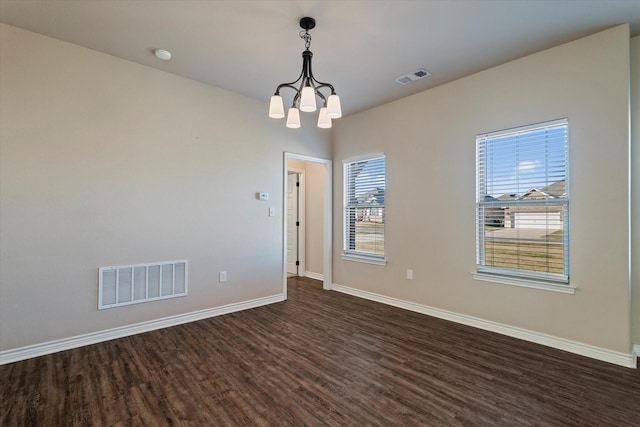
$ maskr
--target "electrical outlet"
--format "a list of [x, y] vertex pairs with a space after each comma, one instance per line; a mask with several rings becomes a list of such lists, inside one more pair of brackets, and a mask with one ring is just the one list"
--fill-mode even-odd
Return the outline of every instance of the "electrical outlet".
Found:
[[406, 274], [406, 278], [409, 280], [413, 280], [413, 270], [411, 269], [407, 269]]
[[220, 271], [219, 274], [219, 281], [220, 283], [224, 283], [227, 282], [227, 272], [225, 271]]

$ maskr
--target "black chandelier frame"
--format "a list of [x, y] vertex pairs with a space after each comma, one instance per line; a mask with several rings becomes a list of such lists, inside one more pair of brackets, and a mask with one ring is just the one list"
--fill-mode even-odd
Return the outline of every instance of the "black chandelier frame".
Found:
[[[331, 95], [336, 95], [335, 89], [332, 84], [317, 80], [313, 74], [312, 67], [312, 60], [313, 54], [310, 50], [311, 36], [308, 31], [316, 27], [316, 22], [314, 18], [308, 17], [300, 18], [299, 25], [304, 30], [300, 32], [300, 36], [305, 42], [305, 49], [302, 53], [303, 62], [301, 74], [297, 79], [291, 82], [279, 84], [274, 94], [280, 97], [280, 90], [285, 87], [293, 89], [296, 93], [292, 102], [292, 107], [296, 107], [300, 100], [303, 87], [309, 86], [313, 88], [315, 93], [322, 101], [324, 106], [327, 107], [327, 98], [319, 90], [323, 88], [329, 88], [331, 91]], [[300, 83], [299, 87], [295, 86]]]

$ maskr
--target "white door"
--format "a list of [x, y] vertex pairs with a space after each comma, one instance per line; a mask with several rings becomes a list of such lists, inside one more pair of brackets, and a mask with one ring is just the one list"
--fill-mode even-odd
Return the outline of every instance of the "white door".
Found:
[[298, 253], [298, 245], [299, 235], [298, 237], [299, 221], [298, 210], [299, 198], [298, 173], [289, 173], [287, 186], [288, 190], [287, 199], [287, 273], [297, 275], [299, 274], [298, 269], [299, 260]]

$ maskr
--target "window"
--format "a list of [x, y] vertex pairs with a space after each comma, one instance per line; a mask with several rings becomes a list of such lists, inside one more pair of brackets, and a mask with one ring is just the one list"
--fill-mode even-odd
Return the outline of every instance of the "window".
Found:
[[569, 280], [568, 258], [569, 202], [568, 161], [568, 123], [566, 119], [554, 121], [480, 135], [476, 139], [476, 193], [477, 268], [478, 272], [556, 284], [567, 284]]
[[344, 247], [343, 259], [354, 260], [384, 264], [385, 230], [386, 167], [385, 156], [381, 154], [344, 162]]

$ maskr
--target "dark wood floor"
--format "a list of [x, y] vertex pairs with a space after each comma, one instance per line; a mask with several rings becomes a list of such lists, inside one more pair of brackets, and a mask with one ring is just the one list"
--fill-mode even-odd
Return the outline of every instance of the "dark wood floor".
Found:
[[49, 355], [0, 367], [0, 426], [138, 426], [236, 426], [249, 425], [272, 426], [366, 426], [453, 426], [530, 426], [640, 426], [640, 371], [613, 365], [334, 292], [322, 291], [319, 282], [308, 279], [289, 279], [289, 298], [286, 302]]

